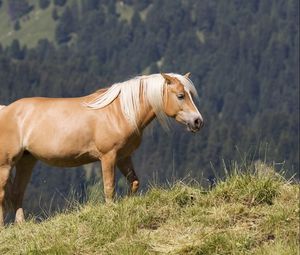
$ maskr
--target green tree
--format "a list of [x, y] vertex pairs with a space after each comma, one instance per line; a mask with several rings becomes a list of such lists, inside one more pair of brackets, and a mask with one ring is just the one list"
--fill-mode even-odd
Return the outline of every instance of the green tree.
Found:
[[59, 44], [68, 42], [71, 38], [71, 33], [75, 31], [75, 22], [71, 9], [68, 7], [66, 7], [64, 11], [59, 20], [59, 22], [56, 28], [55, 34], [56, 40]]
[[54, 0], [54, 5], [59, 6], [64, 6], [66, 4], [67, 0]]
[[20, 27], [20, 23], [18, 19], [14, 24], [14, 30], [16, 31], [20, 30], [21, 26]]
[[23, 16], [27, 14], [31, 11], [33, 10], [34, 6], [29, 4], [27, 0], [21, 0], [23, 1], [15, 0], [12, 0], [8, 1], [8, 13], [10, 17], [13, 21], [18, 19]]
[[39, 0], [39, 6], [41, 9], [45, 9], [49, 7], [51, 0]]
[[52, 17], [54, 21], [57, 21], [59, 18], [59, 16], [56, 8], [53, 8], [52, 13]]
[[24, 53], [21, 48], [19, 41], [16, 39], [14, 39], [10, 47], [9, 48], [9, 52], [11, 57], [15, 59], [23, 59], [24, 57]]

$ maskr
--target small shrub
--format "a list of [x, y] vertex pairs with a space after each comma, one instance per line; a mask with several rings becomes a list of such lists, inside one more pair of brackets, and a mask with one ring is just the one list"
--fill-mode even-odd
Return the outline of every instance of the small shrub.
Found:
[[14, 30], [16, 31], [20, 30], [21, 26], [20, 27], [20, 23], [18, 19], [14, 24]]

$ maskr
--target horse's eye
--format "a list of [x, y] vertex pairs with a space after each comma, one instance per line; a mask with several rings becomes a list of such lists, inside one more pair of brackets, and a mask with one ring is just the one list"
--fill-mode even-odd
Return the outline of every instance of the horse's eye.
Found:
[[179, 100], [183, 100], [185, 96], [184, 94], [178, 94], [177, 97]]

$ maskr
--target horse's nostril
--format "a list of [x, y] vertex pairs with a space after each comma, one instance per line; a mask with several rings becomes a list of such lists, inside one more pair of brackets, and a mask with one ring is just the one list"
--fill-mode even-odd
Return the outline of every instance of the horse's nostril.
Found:
[[194, 121], [194, 127], [198, 129], [202, 128], [204, 124], [203, 120], [200, 119], [202, 118], [195, 118]]
[[195, 127], [200, 128], [201, 122], [200, 118], [196, 118], [194, 121], [194, 123]]

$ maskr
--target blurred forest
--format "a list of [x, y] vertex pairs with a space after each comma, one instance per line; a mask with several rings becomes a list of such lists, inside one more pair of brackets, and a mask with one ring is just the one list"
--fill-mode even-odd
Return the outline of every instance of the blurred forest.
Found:
[[[104, 0], [0, 0], [0, 15], [9, 17], [11, 33], [22, 34], [22, 30], [33, 17], [32, 13], [50, 13], [46, 24], [54, 28], [52, 37], [49, 30], [47, 36], [38, 39], [36, 45], [23, 43], [21, 35], [7, 43], [3, 30], [8, 28], [0, 25], [0, 104], [8, 104], [20, 98], [36, 96], [59, 97], [74, 97], [87, 94], [118, 81], [123, 81], [137, 75], [161, 72], [191, 73], [200, 96], [198, 107], [204, 117], [206, 125], [202, 131], [195, 135], [188, 133], [175, 122], [173, 131], [167, 135], [158, 124], [153, 124], [146, 133], [142, 144], [134, 158], [137, 173], [145, 186], [149, 180], [162, 181], [189, 176], [203, 182], [217, 175], [222, 175], [224, 167], [230, 165], [232, 161], [261, 160], [274, 163], [278, 169], [284, 169], [289, 176], [298, 172], [299, 168], [299, 0], [230, 0], [226, 1], [208, 0], [197, 1], [189, 0], [126, 0], [122, 1]], [[25, 208], [37, 212], [42, 208], [49, 210], [62, 206], [70, 190], [80, 191], [99, 178], [98, 164], [70, 170], [55, 169], [39, 164], [36, 168], [26, 196]], [[119, 179], [120, 190], [124, 185], [124, 179]]]

